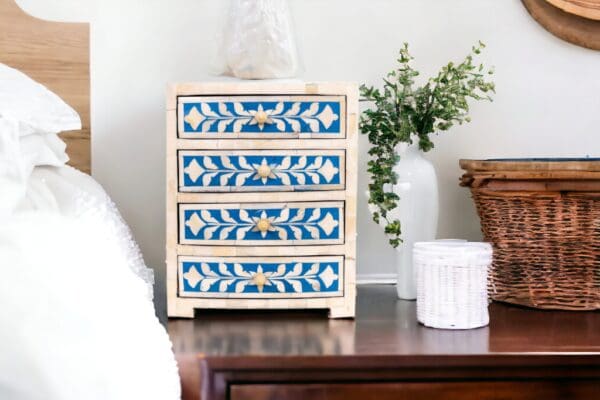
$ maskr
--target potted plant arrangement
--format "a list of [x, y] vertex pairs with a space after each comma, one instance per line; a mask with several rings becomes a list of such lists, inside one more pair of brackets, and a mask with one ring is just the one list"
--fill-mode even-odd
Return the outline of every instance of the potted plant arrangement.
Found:
[[391, 245], [399, 250], [397, 266], [398, 276], [398, 297], [406, 299], [415, 299], [416, 293], [412, 268], [412, 246], [414, 242], [435, 239], [437, 227], [438, 205], [437, 179], [433, 165], [422, 154], [434, 148], [430, 135], [451, 129], [456, 124], [470, 122], [468, 99], [492, 101], [491, 94], [495, 92], [494, 83], [489, 80], [492, 70], [474, 62], [474, 57], [480, 54], [485, 45], [479, 42], [461, 63], [450, 62], [421, 86], [416, 86], [415, 80], [419, 74], [411, 65], [412, 58], [406, 42], [400, 50], [397, 69], [389, 72], [383, 82], [383, 89], [364, 85], [360, 87], [361, 100], [372, 103], [361, 115], [360, 126], [362, 133], [367, 135], [370, 143], [368, 170], [370, 181], [368, 187], [369, 205], [374, 221], [382, 225]]

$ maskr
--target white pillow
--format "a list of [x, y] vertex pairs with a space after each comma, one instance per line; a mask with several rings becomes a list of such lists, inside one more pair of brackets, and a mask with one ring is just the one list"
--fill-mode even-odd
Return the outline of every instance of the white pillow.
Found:
[[40, 166], [62, 166], [70, 159], [65, 151], [67, 145], [55, 134], [38, 134], [32, 133], [23, 135], [23, 124], [11, 119], [0, 117], [0, 182], [4, 183], [2, 187], [6, 193], [8, 181], [21, 188], [18, 192], [24, 194], [23, 190], [34, 168]]
[[22, 157], [30, 164], [36, 166], [62, 166], [70, 159], [65, 151], [67, 145], [55, 134], [38, 135], [30, 134], [20, 138], [20, 145]]
[[0, 117], [19, 122], [21, 136], [33, 133], [58, 133], [64, 131], [81, 129], [81, 120], [76, 111], [68, 105], [57, 95], [23, 73], [4, 64], [0, 64]]

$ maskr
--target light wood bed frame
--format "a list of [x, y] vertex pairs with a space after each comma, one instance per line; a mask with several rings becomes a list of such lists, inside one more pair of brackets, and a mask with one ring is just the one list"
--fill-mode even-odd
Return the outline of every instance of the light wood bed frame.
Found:
[[71, 23], [44, 21], [28, 15], [12, 0], [0, 0], [0, 62], [20, 70], [47, 87], [61, 97], [78, 112], [82, 120], [82, 130], [66, 132], [60, 135], [66, 143], [71, 165], [86, 173], [91, 172], [90, 139], [90, 84], [89, 61], [89, 23]]

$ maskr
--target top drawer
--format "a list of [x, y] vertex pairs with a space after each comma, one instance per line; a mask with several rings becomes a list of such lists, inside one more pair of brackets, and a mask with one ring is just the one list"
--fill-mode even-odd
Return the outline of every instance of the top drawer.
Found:
[[254, 138], [266, 139], [305, 138], [322, 139], [345, 138], [346, 130], [346, 96], [300, 95], [256, 95], [254, 96], [226, 96], [178, 97], [178, 137], [188, 139], [221, 139]]

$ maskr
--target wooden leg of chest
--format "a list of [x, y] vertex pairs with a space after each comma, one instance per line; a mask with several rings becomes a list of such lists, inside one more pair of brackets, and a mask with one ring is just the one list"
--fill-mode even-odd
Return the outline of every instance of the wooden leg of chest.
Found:
[[184, 301], [181, 300], [176, 297], [169, 299], [168, 307], [169, 307], [168, 313], [169, 317], [190, 318], [194, 318], [195, 314], [195, 309], [193, 305], [189, 305]]

